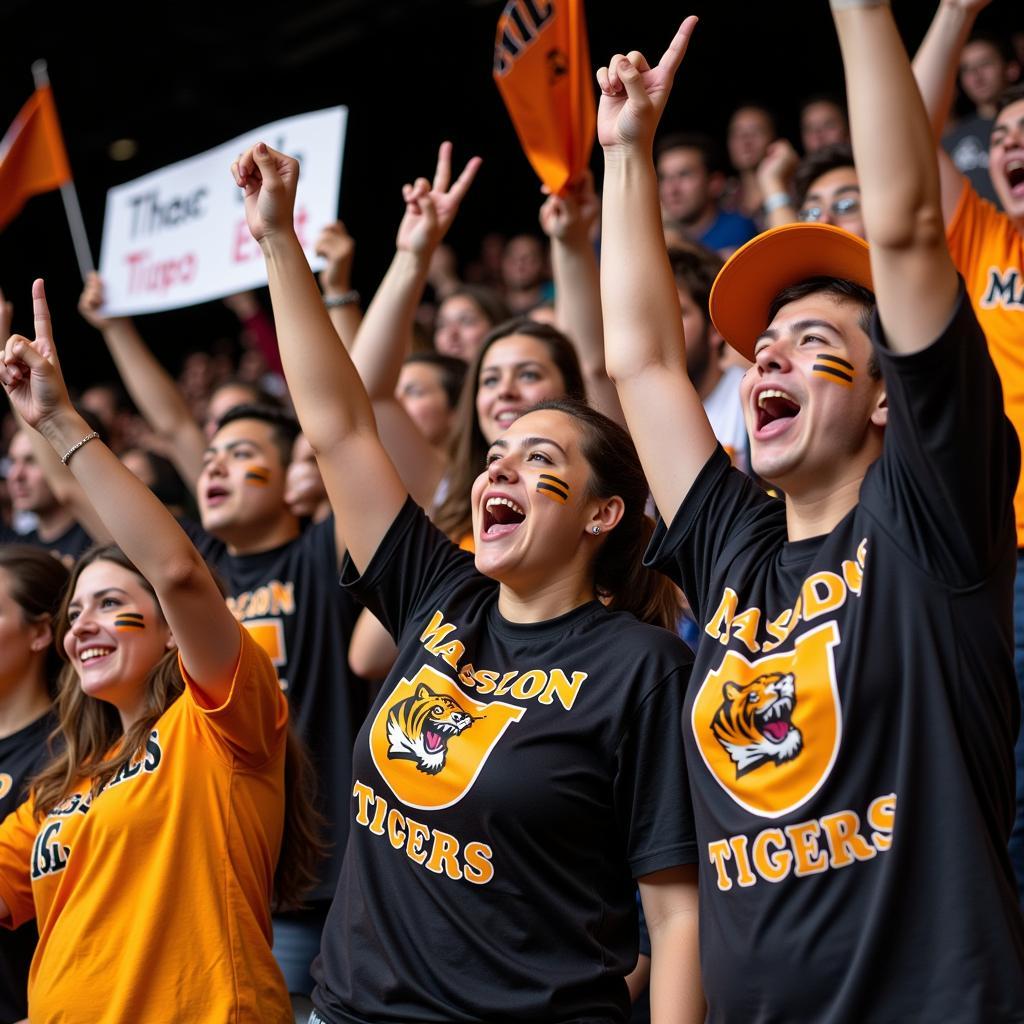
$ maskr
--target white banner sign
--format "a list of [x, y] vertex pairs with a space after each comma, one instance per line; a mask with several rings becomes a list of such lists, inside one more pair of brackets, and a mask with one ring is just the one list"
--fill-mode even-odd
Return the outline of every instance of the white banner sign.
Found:
[[315, 270], [324, 263], [312, 251], [319, 229], [337, 219], [347, 108], [340, 106], [275, 122], [251, 131], [216, 148], [108, 191], [99, 270], [105, 283], [106, 315], [132, 315], [182, 307], [267, 284], [263, 257], [246, 224], [242, 196], [231, 175], [230, 166], [243, 150], [259, 141], [300, 160], [301, 170], [295, 208], [295, 227], [301, 243]]

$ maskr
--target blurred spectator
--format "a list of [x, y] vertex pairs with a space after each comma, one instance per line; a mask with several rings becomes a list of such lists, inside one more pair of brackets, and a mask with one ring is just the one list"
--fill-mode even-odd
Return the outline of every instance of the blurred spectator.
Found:
[[826, 146], [849, 143], [849, 127], [847, 113], [844, 105], [835, 97], [824, 94], [817, 94], [806, 99], [801, 103], [799, 115], [801, 142], [805, 155], [809, 155]]
[[484, 337], [492, 327], [511, 317], [511, 312], [501, 295], [492, 289], [476, 285], [461, 285], [447, 296], [441, 304], [435, 323], [434, 346], [438, 353], [459, 359], [468, 364], [474, 359]]
[[1019, 78], [1020, 67], [1007, 40], [999, 36], [977, 33], [963, 46], [959, 62], [959, 85], [974, 109], [972, 113], [960, 120], [943, 136], [942, 145], [959, 171], [966, 176], [977, 193], [1000, 208], [999, 200], [990, 178], [988, 166], [989, 135], [996, 112], [996, 102], [1004, 89]]
[[544, 243], [537, 236], [530, 234], [521, 234], [510, 239], [505, 248], [502, 259], [502, 277], [506, 304], [514, 315], [528, 314], [533, 308], [552, 297], [553, 291], [549, 278], [547, 255]]
[[727, 136], [728, 157], [738, 177], [730, 180], [723, 201], [724, 207], [738, 212], [760, 224], [764, 196], [761, 191], [756, 171], [765, 154], [770, 143], [777, 137], [776, 117], [766, 108], [755, 104], [745, 104], [734, 112], [729, 122]]
[[849, 145], [837, 145], [824, 148], [805, 158], [797, 168], [794, 177], [794, 189], [799, 221], [831, 224], [864, 238], [865, 234], [860, 202], [860, 184]]
[[723, 211], [720, 203], [726, 182], [718, 149], [710, 138], [702, 135], [681, 133], [663, 137], [657, 146], [656, 164], [659, 183], [659, 192], [664, 218], [678, 226], [688, 238], [720, 253], [726, 255], [753, 237], [758, 231], [753, 221], [739, 213]]

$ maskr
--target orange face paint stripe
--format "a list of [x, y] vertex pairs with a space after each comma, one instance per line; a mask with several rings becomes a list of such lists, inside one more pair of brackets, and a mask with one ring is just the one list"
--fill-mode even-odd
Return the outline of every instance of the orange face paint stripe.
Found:
[[252, 469], [246, 472], [244, 479], [249, 482], [261, 485], [267, 485], [270, 481], [270, 470], [259, 468], [257, 469]]
[[855, 368], [852, 363], [840, 357], [827, 354], [818, 354], [816, 357], [816, 363], [829, 363], [852, 374]]
[[568, 494], [551, 484], [543, 482], [539, 482], [536, 487], [537, 492], [561, 504], [567, 503], [568, 499]]
[[145, 629], [144, 616], [140, 613], [119, 613], [114, 620], [114, 626], [116, 630]]
[[847, 388], [852, 388], [853, 384], [853, 375], [831, 366], [815, 364], [812, 368], [812, 373], [825, 377], [832, 382]]

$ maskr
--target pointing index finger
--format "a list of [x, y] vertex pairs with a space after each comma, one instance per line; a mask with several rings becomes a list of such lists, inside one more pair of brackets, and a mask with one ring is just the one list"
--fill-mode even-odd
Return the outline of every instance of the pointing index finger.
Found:
[[50, 342], [52, 334], [50, 315], [46, 298], [43, 279], [37, 279], [32, 285], [33, 309], [33, 314], [35, 330], [35, 337], [37, 341], [43, 340]]
[[678, 69], [686, 52], [690, 38], [698, 22], [697, 16], [691, 15], [686, 18], [680, 26], [671, 42], [659, 62], [659, 66], [673, 76]]

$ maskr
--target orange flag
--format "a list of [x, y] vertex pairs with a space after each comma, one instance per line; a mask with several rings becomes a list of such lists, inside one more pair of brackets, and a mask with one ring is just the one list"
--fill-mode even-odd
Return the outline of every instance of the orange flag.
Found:
[[44, 86], [37, 89], [20, 111], [0, 144], [0, 231], [20, 212], [25, 202], [32, 196], [56, 189], [72, 179], [50, 86]]
[[596, 117], [593, 80], [582, 0], [509, 0], [498, 21], [493, 73], [526, 155], [540, 179], [554, 193], [559, 194], [587, 168], [595, 133]]

